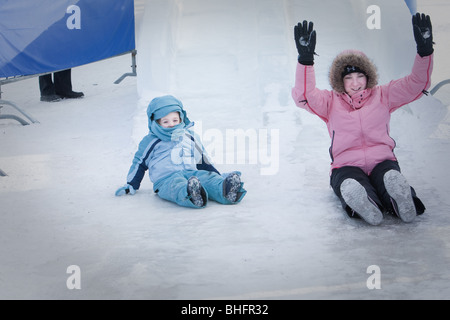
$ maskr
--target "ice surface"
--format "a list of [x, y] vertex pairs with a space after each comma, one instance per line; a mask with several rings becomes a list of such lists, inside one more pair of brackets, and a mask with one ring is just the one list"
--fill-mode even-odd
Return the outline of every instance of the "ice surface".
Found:
[[[137, 60], [138, 78], [127, 78], [117, 86], [113, 82], [130, 68], [131, 58], [127, 55], [75, 68], [72, 72], [74, 89], [86, 93], [83, 99], [48, 103], [40, 102], [37, 78], [2, 86], [2, 98], [13, 101], [41, 122], [24, 127], [13, 121], [0, 120], [0, 167], [8, 176], [0, 178], [0, 299], [11, 299], [334, 299], [447, 299], [450, 295], [450, 209], [448, 164], [450, 156], [449, 86], [444, 86], [436, 95], [444, 104], [429, 95], [395, 112], [391, 122], [391, 134], [397, 142], [396, 153], [404, 174], [427, 207], [426, 213], [407, 225], [391, 217], [375, 227], [347, 218], [329, 185], [329, 137], [323, 121], [295, 107], [290, 95], [297, 59], [292, 27], [300, 21], [312, 20], [317, 31], [316, 68], [318, 88], [328, 88], [328, 69], [335, 55], [346, 48], [363, 50], [377, 64], [381, 83], [406, 75], [410, 71], [415, 53], [410, 13], [403, 1], [185, 0], [136, 0]], [[147, 176], [135, 196], [114, 197], [115, 190], [123, 185], [138, 142], [148, 129], [145, 108], [152, 97], [169, 92], [182, 100], [199, 133], [214, 154], [221, 172], [240, 170], [248, 193], [239, 205], [227, 206], [211, 203], [203, 210], [190, 210], [159, 199], [152, 191], [152, 186]], [[449, 78], [448, 0], [431, 0], [418, 5], [418, 10], [431, 15], [436, 54], [432, 85]], [[236, 147], [227, 147], [227, 142], [241, 130], [249, 130], [248, 154], [238, 155]], [[381, 12], [381, 29], [367, 29], [369, 5], [379, 5]], [[69, 290], [66, 284], [70, 265], [80, 266], [81, 289]], [[381, 289], [370, 290], [367, 285], [373, 265], [378, 266], [381, 274]]]

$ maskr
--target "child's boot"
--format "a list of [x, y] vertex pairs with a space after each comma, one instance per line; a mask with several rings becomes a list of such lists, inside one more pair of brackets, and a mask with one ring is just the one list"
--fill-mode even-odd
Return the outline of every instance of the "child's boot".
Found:
[[341, 194], [347, 205], [363, 219], [368, 223], [372, 225], [379, 225], [383, 218], [383, 214], [375, 203], [369, 198], [367, 193], [365, 189], [359, 182], [354, 179], [349, 178], [343, 181], [340, 187]]
[[224, 182], [224, 195], [227, 200], [233, 203], [237, 201], [238, 199], [238, 191], [239, 193], [241, 186], [241, 182], [240, 177], [236, 172], [235, 174], [234, 172], [227, 176]]
[[391, 202], [395, 212], [404, 222], [411, 222], [415, 219], [416, 215], [416, 210], [412, 196], [411, 192], [411, 188], [406, 179], [399, 171], [394, 170], [390, 170], [386, 172], [383, 178], [386, 189], [388, 193], [391, 198]]
[[187, 192], [190, 199], [193, 204], [198, 207], [203, 207], [204, 205], [204, 201], [202, 195], [202, 187], [200, 182], [197, 177], [193, 176], [188, 179], [187, 188]]

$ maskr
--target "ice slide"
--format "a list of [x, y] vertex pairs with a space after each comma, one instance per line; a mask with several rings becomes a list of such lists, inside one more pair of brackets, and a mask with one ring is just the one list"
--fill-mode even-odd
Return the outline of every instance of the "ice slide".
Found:
[[[415, 1], [406, 1], [372, 0], [319, 1], [307, 0], [227, 0], [146, 0], [144, 12], [137, 27], [138, 73], [138, 89], [141, 100], [136, 120], [135, 133], [136, 142], [145, 132], [146, 124], [145, 107], [154, 96], [169, 93], [177, 96], [189, 105], [194, 119], [203, 120], [214, 109], [214, 117], [208, 116], [207, 123], [214, 128], [234, 127], [236, 119], [229, 114], [246, 119], [248, 127], [268, 124], [267, 119], [278, 122], [273, 112], [295, 109], [291, 96], [291, 90], [294, 80], [297, 53], [293, 39], [293, 26], [305, 19], [314, 22], [317, 33], [316, 59], [315, 67], [318, 88], [329, 89], [328, 72], [333, 58], [341, 51], [351, 48], [363, 51], [373, 60], [378, 69], [380, 84], [409, 74], [416, 52], [411, 23], [411, 11], [415, 11]], [[301, 114], [303, 123], [314, 121], [305, 114]]]
[[[215, 0], [147, 0], [142, 22], [138, 29], [138, 61], [140, 74], [139, 89], [142, 97], [151, 96], [155, 92], [174, 92], [186, 98], [204, 96], [222, 98], [223, 103], [229, 103], [229, 95], [257, 106], [264, 105], [274, 84], [279, 87], [280, 105], [289, 104], [289, 88], [292, 84], [296, 53], [292, 29], [297, 22], [304, 19], [313, 21], [318, 34], [316, 51], [319, 55], [316, 60], [318, 83], [322, 88], [328, 86], [327, 74], [332, 58], [342, 50], [352, 48], [364, 51], [373, 59], [379, 69], [380, 81], [384, 82], [403, 75], [409, 72], [416, 51], [411, 26], [411, 14], [405, 1], [373, 0], [320, 1], [302, 0], [219, 1]], [[407, 1], [412, 9], [416, 1]]]

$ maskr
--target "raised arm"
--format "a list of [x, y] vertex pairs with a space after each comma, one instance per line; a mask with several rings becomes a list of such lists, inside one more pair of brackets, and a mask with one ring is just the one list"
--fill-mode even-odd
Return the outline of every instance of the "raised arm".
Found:
[[297, 66], [295, 84], [292, 90], [292, 96], [297, 106], [317, 115], [324, 121], [328, 121], [328, 102], [331, 96], [330, 92], [326, 90], [320, 90], [316, 88], [316, 84], [314, 66], [314, 60], [316, 41], [316, 33], [313, 22], [304, 20], [302, 23], [298, 23], [294, 28], [294, 38], [298, 53], [298, 62]]
[[417, 53], [411, 73], [407, 77], [392, 81], [389, 84], [382, 86], [383, 96], [387, 98], [389, 107], [392, 112], [404, 105], [420, 98], [430, 86], [431, 82], [431, 75], [433, 67], [433, 38], [431, 20], [428, 15], [418, 13], [412, 17], [413, 32], [417, 47]]

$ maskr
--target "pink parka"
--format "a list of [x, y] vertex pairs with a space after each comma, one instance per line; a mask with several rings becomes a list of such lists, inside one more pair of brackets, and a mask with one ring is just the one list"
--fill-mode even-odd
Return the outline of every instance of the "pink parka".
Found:
[[326, 123], [331, 138], [330, 155], [332, 160], [331, 169], [347, 166], [353, 166], [360, 167], [368, 176], [375, 166], [385, 160], [397, 160], [394, 154], [395, 142], [390, 136], [390, 114], [402, 106], [420, 98], [430, 85], [430, 80], [433, 64], [433, 55], [422, 57], [417, 55], [415, 59], [411, 74], [398, 80], [394, 80], [384, 85], [375, 86], [351, 97], [347, 94], [326, 90], [321, 90], [316, 87], [314, 66], [297, 65], [295, 86], [292, 90], [292, 96], [297, 106], [317, 115]]

